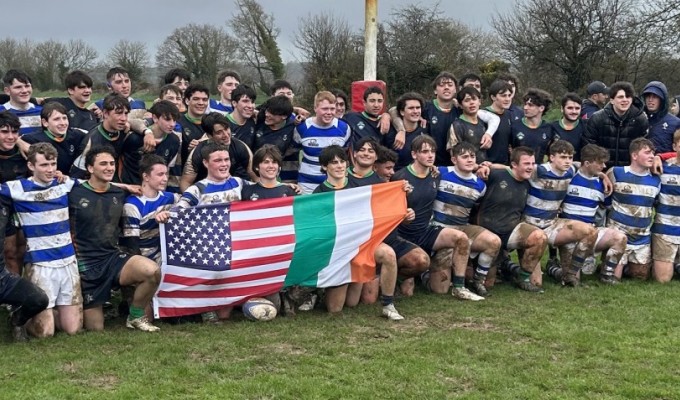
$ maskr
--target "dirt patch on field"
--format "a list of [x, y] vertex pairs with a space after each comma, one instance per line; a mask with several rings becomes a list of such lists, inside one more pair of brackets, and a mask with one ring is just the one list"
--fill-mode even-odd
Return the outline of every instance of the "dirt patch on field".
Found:
[[92, 388], [109, 391], [112, 391], [116, 389], [120, 382], [120, 380], [117, 376], [110, 374], [104, 374], [86, 379], [78, 379], [74, 380], [74, 383], [88, 388]]
[[61, 365], [60, 369], [61, 371], [69, 374], [73, 374], [77, 372], [78, 372], [79, 368], [77, 364], [73, 362], [67, 362]]
[[275, 353], [289, 355], [302, 355], [308, 353], [304, 348], [288, 343], [277, 343], [268, 347], [268, 349]]
[[500, 332], [503, 330], [501, 328], [493, 324], [491, 320], [485, 319], [473, 319], [469, 318], [461, 321], [455, 321], [451, 323], [451, 327], [461, 329], [465, 329], [482, 332]]

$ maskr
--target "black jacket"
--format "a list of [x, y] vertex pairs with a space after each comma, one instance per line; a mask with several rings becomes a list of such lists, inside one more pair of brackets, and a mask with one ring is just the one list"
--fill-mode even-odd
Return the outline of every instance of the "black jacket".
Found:
[[590, 144], [596, 144], [609, 150], [610, 159], [607, 163], [607, 167], [630, 165], [629, 145], [636, 138], [646, 136], [649, 124], [646, 116], [643, 111], [642, 103], [638, 98], [634, 98], [633, 103], [628, 111], [621, 118], [616, 114], [611, 104], [607, 104], [603, 109], [595, 113], [587, 120], [586, 129], [583, 139]]

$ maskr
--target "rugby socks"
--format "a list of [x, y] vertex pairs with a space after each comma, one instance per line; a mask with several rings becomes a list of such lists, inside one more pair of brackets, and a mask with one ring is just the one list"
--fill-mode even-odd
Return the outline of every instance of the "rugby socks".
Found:
[[520, 270], [519, 273], [520, 280], [523, 281], [527, 282], [531, 280], [530, 279], [531, 273], [523, 270]]
[[144, 308], [136, 307], [131, 305], [129, 308], [129, 319], [132, 320], [140, 318], [144, 316]]
[[463, 288], [465, 283], [465, 276], [454, 276], [452, 281], [453, 283], [454, 288]]
[[481, 253], [478, 257], [478, 265], [475, 271], [477, 275], [481, 276], [485, 278], [487, 275], [493, 261], [493, 258], [488, 255], [484, 253]]
[[381, 295], [381, 302], [383, 307], [387, 306], [394, 303], [394, 296]]

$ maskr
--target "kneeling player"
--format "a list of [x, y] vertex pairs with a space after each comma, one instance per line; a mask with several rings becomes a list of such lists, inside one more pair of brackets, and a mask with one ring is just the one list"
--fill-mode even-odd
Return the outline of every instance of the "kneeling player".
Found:
[[469, 224], [470, 213], [473, 206], [486, 193], [486, 184], [473, 173], [477, 170], [476, 155], [477, 149], [473, 144], [466, 142], [460, 142], [450, 150], [453, 167], [439, 167], [440, 181], [434, 206], [434, 220], [436, 224], [462, 231], [467, 235], [470, 241], [471, 253], [479, 254], [477, 267], [475, 271], [471, 289], [481, 296], [485, 296], [489, 294], [485, 286], [486, 277], [494, 260], [497, 256], [502, 242], [499, 237], [486, 229], [476, 225]]

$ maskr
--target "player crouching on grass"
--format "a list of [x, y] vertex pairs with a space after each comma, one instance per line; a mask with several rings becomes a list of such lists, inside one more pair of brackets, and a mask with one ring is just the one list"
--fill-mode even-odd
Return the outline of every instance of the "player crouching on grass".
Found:
[[[320, 193], [346, 189], [353, 187], [358, 187], [355, 180], [350, 180], [347, 175], [348, 159], [347, 152], [341, 147], [337, 145], [332, 145], [323, 149], [319, 157], [322, 172], [326, 174], [327, 179], [315, 189], [313, 193]], [[380, 279], [382, 292], [381, 301], [383, 306], [382, 315], [388, 319], [395, 321], [404, 319], [394, 307], [394, 294], [397, 277], [397, 259], [394, 250], [383, 242], [376, 249], [374, 255], [376, 263], [381, 265]], [[347, 284], [325, 289], [325, 300], [328, 311], [332, 313], [340, 312], [347, 301], [348, 287], [355, 284]], [[352, 301], [353, 306], [359, 301]], [[361, 293], [361, 286], [357, 292]]]

